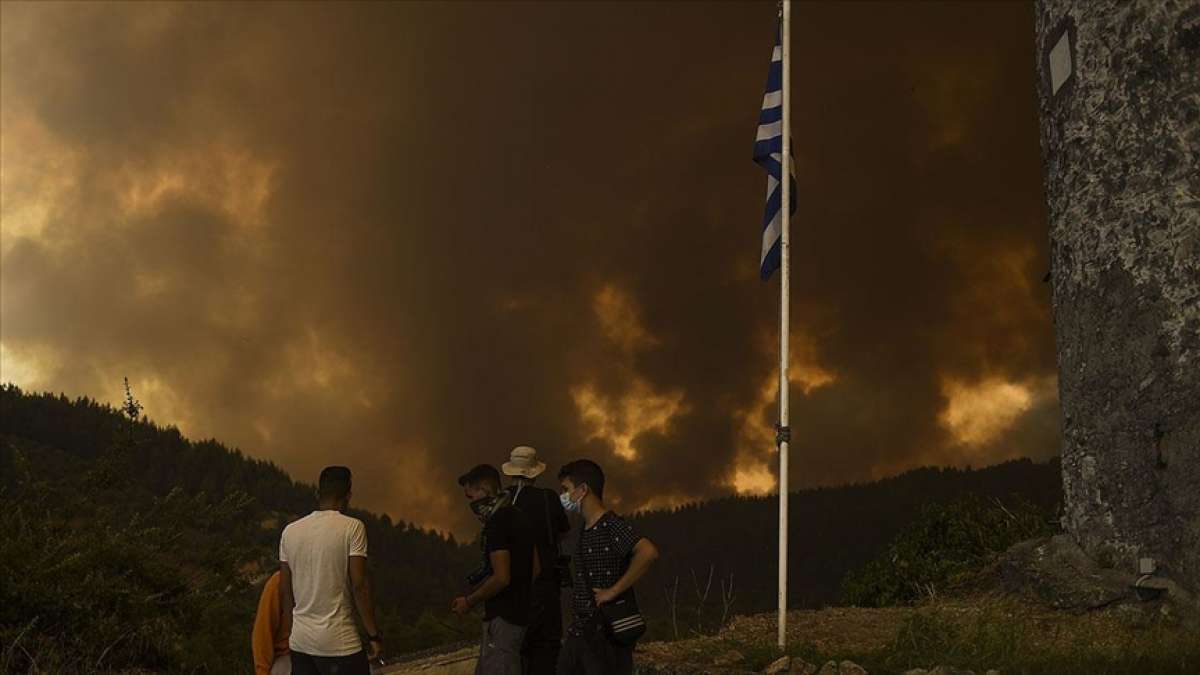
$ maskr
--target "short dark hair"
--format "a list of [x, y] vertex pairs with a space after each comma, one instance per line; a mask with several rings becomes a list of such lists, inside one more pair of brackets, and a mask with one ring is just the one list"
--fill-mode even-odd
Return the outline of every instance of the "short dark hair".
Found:
[[558, 475], [559, 480], [568, 479], [576, 486], [586, 484], [592, 493], [602, 500], [605, 481], [604, 473], [598, 464], [588, 459], [580, 459], [568, 463], [561, 468]]
[[318, 493], [321, 498], [330, 498], [341, 499], [346, 497], [351, 490], [352, 480], [351, 470], [344, 466], [328, 466], [322, 470], [319, 478]]
[[500, 473], [494, 466], [487, 464], [481, 464], [474, 467], [469, 471], [458, 478], [458, 485], [465, 487], [474, 487], [486, 484], [496, 491], [500, 491], [501, 483]]

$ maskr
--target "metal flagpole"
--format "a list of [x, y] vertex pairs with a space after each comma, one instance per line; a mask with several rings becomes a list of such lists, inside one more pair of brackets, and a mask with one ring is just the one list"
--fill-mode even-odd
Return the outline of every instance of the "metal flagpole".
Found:
[[788, 374], [789, 356], [789, 306], [790, 256], [789, 239], [791, 195], [790, 102], [790, 0], [782, 0], [781, 52], [782, 68], [782, 141], [781, 200], [782, 222], [781, 245], [780, 365], [779, 401], [780, 405], [779, 426], [779, 550], [778, 573], [778, 647], [786, 648], [786, 629], [788, 558], [788, 443], [789, 439], [788, 400], [789, 378]]

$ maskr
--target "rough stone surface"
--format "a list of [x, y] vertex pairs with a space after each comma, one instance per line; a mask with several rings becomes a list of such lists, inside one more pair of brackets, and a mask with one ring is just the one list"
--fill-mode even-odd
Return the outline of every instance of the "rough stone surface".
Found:
[[1004, 553], [999, 562], [1000, 581], [1005, 590], [1014, 592], [1029, 591], [1052, 608], [1070, 611], [1088, 611], [1136, 599], [1132, 586], [1137, 577], [1117, 570], [1102, 568], [1089, 558], [1073, 540], [1066, 536], [1056, 536], [1051, 538], [1032, 540], [1017, 544]]
[[[1041, 137], [1050, 220], [1051, 274], [1063, 424], [1064, 527], [1091, 557], [1106, 566], [1134, 573], [1139, 556], [1157, 559], [1161, 572], [1194, 591], [1200, 587], [1200, 343], [1200, 89], [1200, 4], [1192, 0], [1037, 0], [1036, 21]], [[1074, 38], [1073, 75], [1055, 94], [1051, 90], [1048, 55], [1065, 24]]]
[[867, 675], [867, 671], [856, 663], [848, 660], [843, 660], [838, 665], [838, 675]]
[[792, 658], [789, 675], [816, 675], [818, 671], [818, 666], [798, 657]]
[[685, 662], [675, 663], [649, 663], [637, 662], [633, 671], [638, 675], [758, 675], [757, 671], [732, 665], [721, 665], [690, 663]]
[[762, 672], [765, 675], [778, 675], [784, 673], [788, 673], [791, 669], [791, 657], [784, 656], [777, 659], [767, 666]]
[[817, 675], [839, 675], [839, 667], [837, 662], [832, 660], [826, 662], [819, 671]]
[[799, 657], [794, 657], [784, 656], [777, 659], [766, 667], [762, 672], [763, 675], [815, 675], [818, 671], [818, 667], [810, 663]]

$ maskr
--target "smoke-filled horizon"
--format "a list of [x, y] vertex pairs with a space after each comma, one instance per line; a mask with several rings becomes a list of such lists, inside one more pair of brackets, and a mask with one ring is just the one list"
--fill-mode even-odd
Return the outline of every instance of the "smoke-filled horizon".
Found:
[[[356, 504], [422, 525], [468, 533], [471, 519], [454, 479], [473, 463], [502, 463], [513, 445], [534, 445], [552, 467], [585, 455], [606, 467], [616, 508], [628, 510], [773, 487], [779, 279], [759, 282], [757, 271], [765, 177], [750, 155], [774, 34], [774, 3], [3, 4], [0, 37], [0, 380], [119, 404], [125, 375], [153, 419], [195, 438], [213, 437], [311, 482], [327, 463], [354, 469]], [[1047, 237], [1036, 119], [1031, 7], [1009, 3], [802, 3], [794, 9], [792, 107], [799, 207], [793, 222], [792, 487], [874, 480], [920, 465], [974, 465], [1056, 454], [1059, 435], [1053, 336], [1046, 285]]]

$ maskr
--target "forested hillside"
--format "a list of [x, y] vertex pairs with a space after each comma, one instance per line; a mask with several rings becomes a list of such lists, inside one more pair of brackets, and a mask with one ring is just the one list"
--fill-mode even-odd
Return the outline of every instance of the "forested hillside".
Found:
[[[224, 673], [249, 670], [249, 634], [261, 584], [275, 566], [278, 537], [285, 524], [312, 509], [314, 486], [293, 481], [274, 464], [250, 458], [213, 440], [189, 442], [175, 428], [163, 428], [84, 398], [27, 394], [9, 385], [0, 389], [0, 529], [6, 534], [0, 546], [0, 639], [11, 667], [25, 649], [45, 669], [142, 668]], [[476, 549], [443, 535], [366, 511], [351, 511], [367, 526], [376, 598], [391, 651], [418, 649], [475, 635], [473, 622], [454, 620], [447, 607], [477, 557]]]
[[[275, 567], [277, 540], [284, 524], [312, 509], [314, 486], [294, 481], [274, 464], [245, 456], [213, 439], [193, 443], [178, 432], [83, 398], [24, 393], [14, 386], [0, 387], [0, 540], [0, 648], [7, 668], [24, 671], [34, 658], [42, 668], [87, 672], [133, 668], [220, 673], [243, 672], [249, 668], [249, 630], [262, 581]], [[843, 578], [879, 556], [926, 505], [952, 502], [966, 495], [1009, 503], [1024, 501], [1052, 515], [1061, 496], [1058, 464], [1021, 460], [978, 470], [924, 468], [870, 484], [800, 491], [791, 500], [790, 604], [796, 608], [838, 603]], [[767, 611], [775, 606], [777, 500], [772, 497], [729, 497], [671, 510], [634, 514], [635, 527], [656, 542], [663, 556], [637, 590], [656, 639], [714, 630], [725, 615]], [[391, 654], [476, 637], [476, 619], [455, 620], [446, 608], [478, 557], [476, 546], [377, 514], [352, 511], [367, 524], [375, 592]]]
[[[1043, 464], [1021, 459], [982, 469], [924, 468], [872, 483], [795, 492], [790, 498], [789, 605], [795, 608], [812, 608], [839, 603], [843, 578], [880, 554], [928, 505], [953, 503], [968, 496], [1009, 505], [1024, 504], [1052, 519], [1061, 500], [1061, 475], [1057, 459]], [[722, 582], [727, 592], [732, 574], [732, 613], [765, 612], [775, 607], [778, 540], [778, 502], [776, 497], [730, 497], [675, 509], [642, 514], [635, 518], [636, 528], [656, 542], [663, 555], [648, 579], [639, 586], [639, 599], [647, 606], [658, 631], [665, 631], [673, 592], [681, 632], [690, 631], [697, 622], [705, 629], [713, 629], [723, 613]], [[706, 601], [702, 599], [711, 568], [712, 578]]]

